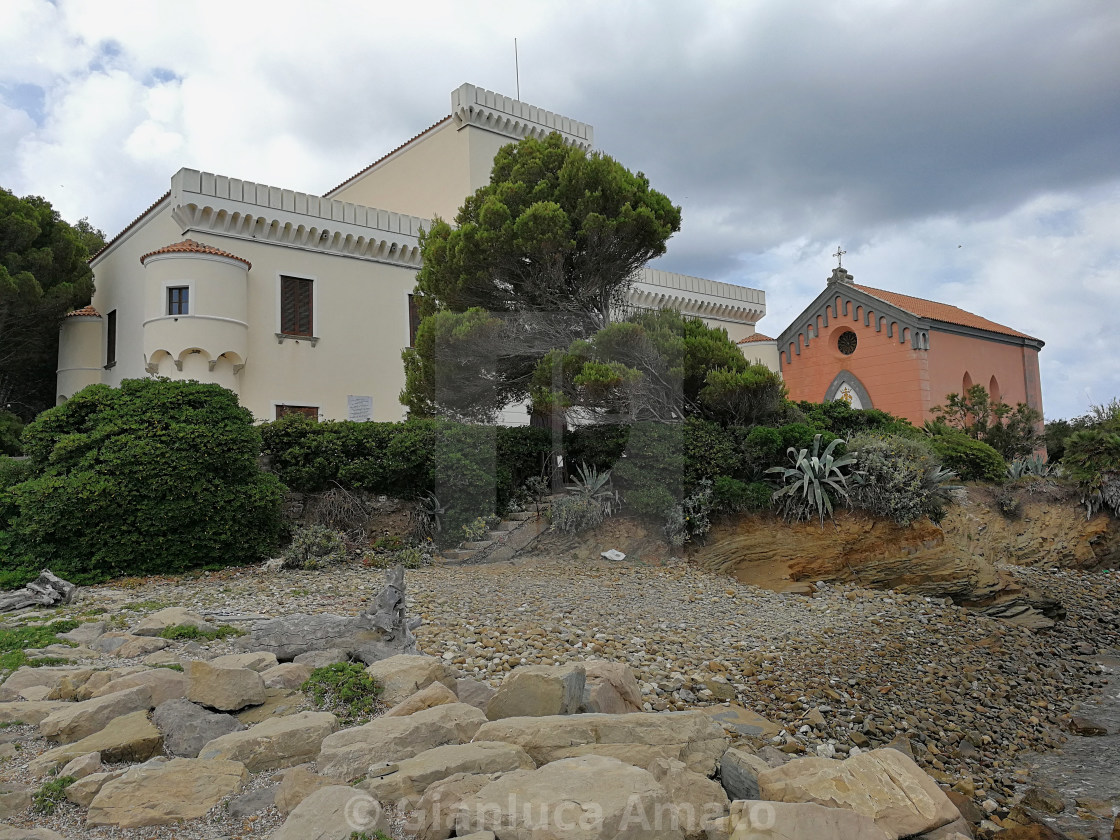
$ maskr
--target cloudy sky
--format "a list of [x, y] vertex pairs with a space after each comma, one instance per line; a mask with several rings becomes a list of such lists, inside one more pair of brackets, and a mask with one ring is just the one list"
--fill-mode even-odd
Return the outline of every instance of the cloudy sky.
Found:
[[0, 4], [0, 185], [19, 193], [44, 195], [71, 222], [85, 216], [111, 236], [168, 188], [170, 175], [182, 165], [320, 194], [449, 112], [449, 92], [464, 81], [515, 95], [513, 38], [519, 39], [521, 99], [595, 125], [597, 147], [643, 173], [683, 208], [684, 223], [659, 267], [765, 289], [769, 311], [759, 330], [776, 336], [822, 288], [840, 244], [858, 283], [950, 302], [1042, 338], [1043, 398], [1048, 418], [1069, 417], [1120, 394], [1120, 346], [1114, 326], [1120, 303], [1120, 8], [1116, 0], [789, 0], [721, 2], [334, 2], [7, 0]]

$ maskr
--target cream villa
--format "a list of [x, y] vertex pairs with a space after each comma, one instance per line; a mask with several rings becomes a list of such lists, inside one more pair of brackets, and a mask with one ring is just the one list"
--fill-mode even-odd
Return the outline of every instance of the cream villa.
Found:
[[[465, 196], [488, 183], [493, 157], [501, 145], [558, 131], [567, 143], [589, 151], [594, 138], [591, 126], [465, 83], [451, 94], [453, 113], [321, 197], [191, 169], [179, 169], [166, 192], [91, 260], [97, 288], [90, 306], [68, 314], [61, 328], [57, 393], [59, 403], [93, 382], [116, 385], [123, 379], [154, 375], [218, 383], [234, 391], [257, 419], [270, 419], [295, 410], [327, 419], [400, 420], [405, 413], [397, 398], [405, 382], [400, 350], [409, 345], [416, 322], [410, 299], [420, 261], [418, 235], [434, 215], [452, 219]], [[635, 307], [671, 307], [725, 329], [750, 358], [778, 370], [777, 344], [754, 330], [766, 310], [763, 291], [646, 268], [632, 289], [629, 303]]]

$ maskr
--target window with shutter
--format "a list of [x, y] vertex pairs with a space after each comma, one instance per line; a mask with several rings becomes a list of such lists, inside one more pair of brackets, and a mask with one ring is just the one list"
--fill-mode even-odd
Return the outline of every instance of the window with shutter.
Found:
[[304, 278], [281, 276], [281, 333], [286, 335], [301, 336], [313, 336], [313, 280]]

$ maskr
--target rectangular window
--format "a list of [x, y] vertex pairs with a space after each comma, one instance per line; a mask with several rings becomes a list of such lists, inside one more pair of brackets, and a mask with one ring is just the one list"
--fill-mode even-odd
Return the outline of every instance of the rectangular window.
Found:
[[112, 368], [116, 363], [117, 315], [117, 311], [113, 310], [107, 314], [106, 325], [106, 359], [105, 368]]
[[172, 316], [189, 314], [189, 288], [185, 286], [179, 287], [168, 287], [168, 310], [167, 314]]
[[285, 335], [313, 337], [313, 281], [309, 279], [281, 276], [281, 333]]
[[416, 300], [415, 295], [409, 293], [408, 298], [409, 332], [409, 347], [415, 347], [417, 333], [420, 322], [420, 317]]
[[276, 420], [291, 414], [301, 414], [316, 420], [318, 419], [319, 409], [317, 406], [303, 406], [297, 405], [277, 404], [275, 410]]

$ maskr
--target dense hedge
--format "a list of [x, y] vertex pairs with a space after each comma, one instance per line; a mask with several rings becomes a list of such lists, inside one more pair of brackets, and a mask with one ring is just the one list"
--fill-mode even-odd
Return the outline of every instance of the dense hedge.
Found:
[[249, 412], [239, 406], [235, 394], [215, 385], [147, 379], [124, 381], [120, 388], [91, 385], [60, 406], [44, 412], [24, 430], [22, 441], [34, 475], [0, 491], [0, 553], [5, 556], [0, 585], [13, 586], [34, 578], [44, 566], [75, 583], [88, 584], [127, 574], [164, 574], [201, 566], [247, 563], [261, 559], [275, 544], [281, 528], [282, 484], [274, 477], [261, 472], [258, 465], [261, 439]]
[[549, 431], [534, 427], [500, 427], [469, 425], [430, 419], [411, 419], [402, 423], [333, 421], [318, 422], [298, 414], [260, 426], [271, 469], [291, 489], [305, 493], [326, 490], [335, 482], [348, 488], [412, 499], [432, 491], [449, 510], [445, 528], [456, 534], [462, 524], [506, 508], [512, 493], [530, 477], [541, 474], [552, 441]]

